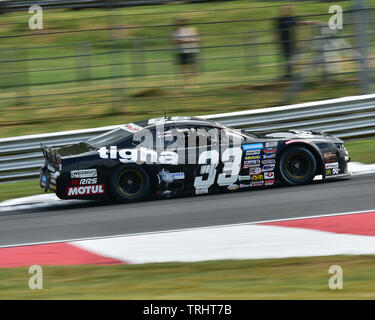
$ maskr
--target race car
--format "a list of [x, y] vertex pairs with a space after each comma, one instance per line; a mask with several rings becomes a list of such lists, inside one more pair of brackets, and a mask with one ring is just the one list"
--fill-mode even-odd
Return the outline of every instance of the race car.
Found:
[[181, 116], [156, 118], [120, 126], [116, 129], [81, 142], [63, 147], [41, 146], [45, 161], [40, 171], [40, 186], [46, 191], [51, 190], [61, 199], [114, 199], [121, 202], [139, 201], [149, 197], [165, 198], [185, 194], [195, 195], [237, 190], [269, 187], [277, 184], [300, 185], [311, 183], [316, 175], [321, 175], [323, 180], [349, 176], [347, 164], [350, 160], [343, 141], [325, 133], [297, 130], [290, 130], [281, 132], [252, 132], [248, 130], [234, 129], [219, 123], [199, 118]]

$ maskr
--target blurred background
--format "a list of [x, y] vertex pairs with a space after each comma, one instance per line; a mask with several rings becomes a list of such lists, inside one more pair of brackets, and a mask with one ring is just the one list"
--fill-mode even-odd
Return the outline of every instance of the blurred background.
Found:
[[[235, 1], [99, 0], [72, 0], [18, 1], [0, 1], [0, 137], [118, 124], [163, 115], [195, 115], [255, 109], [373, 92], [374, 38], [373, 34], [375, 1], [258, 1]], [[196, 35], [190, 43], [195, 58], [188, 69], [181, 65], [181, 45], [176, 39], [176, 31], [182, 27], [193, 28]], [[34, 15], [28, 11], [32, 4], [39, 4], [43, 10], [43, 29], [30, 30], [28, 20]], [[331, 5], [339, 5], [343, 11], [343, 29], [329, 29], [328, 22], [334, 14], [328, 12]], [[294, 22], [287, 26], [289, 35], [285, 35], [280, 16], [293, 16]]]

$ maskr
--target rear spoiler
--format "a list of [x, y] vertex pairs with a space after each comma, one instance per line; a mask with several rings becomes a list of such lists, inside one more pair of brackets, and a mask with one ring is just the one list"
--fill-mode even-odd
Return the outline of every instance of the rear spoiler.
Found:
[[41, 142], [40, 147], [41, 145], [41, 150], [45, 159], [47, 160], [47, 162], [55, 165], [59, 165], [61, 162], [61, 157], [57, 151], [57, 150], [42, 144]]

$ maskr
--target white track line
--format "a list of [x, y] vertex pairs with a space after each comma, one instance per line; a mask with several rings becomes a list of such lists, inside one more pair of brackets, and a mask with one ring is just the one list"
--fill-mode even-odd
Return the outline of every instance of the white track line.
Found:
[[296, 220], [316, 218], [336, 216], [344, 215], [359, 214], [371, 212], [375, 212], [375, 209], [369, 209], [369, 210], [338, 213], [308, 216], [291, 218], [277, 219], [267, 220], [252, 222], [229, 224], [210, 226], [197, 227], [178, 229], [174, 229], [158, 231], [146, 232], [140, 233], [122, 234], [107, 236], [101, 236], [81, 238], [77, 238], [67, 239], [48, 241], [27, 243], [0, 246], [0, 248], [37, 245], [66, 242], [74, 242], [92, 240], [96, 240], [116, 238], [123, 237], [129, 237], [145, 235], [163, 234], [165, 233], [180, 232], [198, 230], [202, 230], [219, 228], [228, 227], [245, 226], [259, 224], [275, 222]]

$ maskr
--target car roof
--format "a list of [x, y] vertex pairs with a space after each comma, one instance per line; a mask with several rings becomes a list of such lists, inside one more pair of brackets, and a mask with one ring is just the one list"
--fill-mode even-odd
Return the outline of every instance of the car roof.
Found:
[[217, 127], [221, 128], [225, 127], [221, 124], [210, 120], [202, 119], [197, 117], [183, 116], [176, 116], [172, 117], [167, 117], [153, 118], [143, 121], [141, 121], [134, 123], [144, 128], [149, 128], [154, 127], [157, 125], [162, 125], [160, 124], [169, 125], [173, 124], [178, 125], [185, 125], [204, 126]]

